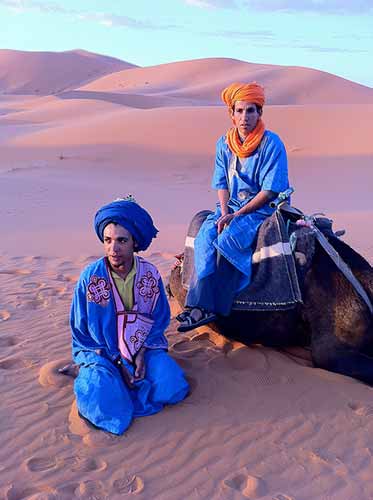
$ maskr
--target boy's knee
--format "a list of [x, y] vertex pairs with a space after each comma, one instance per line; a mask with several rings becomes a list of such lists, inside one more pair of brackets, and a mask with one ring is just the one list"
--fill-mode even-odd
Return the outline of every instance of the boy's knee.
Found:
[[152, 383], [152, 399], [154, 402], [166, 404], [174, 404], [184, 399], [189, 392], [189, 385], [185, 378], [183, 371], [171, 357], [166, 352], [162, 352], [157, 355], [153, 356], [152, 362], [149, 363], [148, 368], [149, 371], [147, 379]]

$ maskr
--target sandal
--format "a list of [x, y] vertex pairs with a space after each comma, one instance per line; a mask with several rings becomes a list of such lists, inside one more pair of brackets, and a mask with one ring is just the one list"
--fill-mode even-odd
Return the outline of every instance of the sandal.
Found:
[[187, 320], [187, 318], [190, 314], [191, 309], [187, 309], [178, 314], [175, 318], [177, 321], [182, 323], [183, 322]]
[[[193, 308], [190, 313], [183, 322], [177, 329], [180, 332], [187, 332], [194, 329], [207, 324], [211, 322], [216, 321], [217, 317], [214, 313], [208, 312], [199, 308]], [[198, 310], [201, 315], [200, 319], [196, 320], [191, 313], [194, 310]]]

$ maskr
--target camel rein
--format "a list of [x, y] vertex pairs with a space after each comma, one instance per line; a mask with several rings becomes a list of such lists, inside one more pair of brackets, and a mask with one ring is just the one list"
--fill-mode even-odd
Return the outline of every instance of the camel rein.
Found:
[[[300, 211], [290, 206], [286, 201], [289, 196], [288, 192], [284, 192], [282, 198], [279, 203], [273, 204], [278, 210], [293, 214], [298, 216], [308, 223], [307, 224], [313, 231], [317, 239], [320, 244], [342, 273], [347, 279], [361, 298], [365, 303], [369, 310], [371, 315], [373, 315], [373, 308], [371, 300], [361, 284], [353, 273], [350, 267], [342, 258], [334, 248], [319, 228], [315, 225], [313, 216], [306, 216]], [[292, 192], [291, 187], [288, 191]]]
[[361, 284], [357, 279], [348, 265], [329, 242], [325, 236], [315, 225], [311, 223], [312, 228], [318, 241], [342, 273], [349, 281], [363, 300], [367, 306], [371, 314], [373, 314], [373, 307], [371, 302], [367, 294]]

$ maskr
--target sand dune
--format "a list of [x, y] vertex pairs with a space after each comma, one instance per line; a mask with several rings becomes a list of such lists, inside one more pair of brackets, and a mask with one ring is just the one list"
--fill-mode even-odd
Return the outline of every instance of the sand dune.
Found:
[[[349, 378], [313, 368], [309, 351], [297, 347], [283, 353], [258, 346], [248, 348], [213, 334], [207, 327], [185, 336], [177, 333], [174, 319], [167, 332], [171, 354], [185, 370], [193, 392], [183, 403], [150, 417], [137, 419], [126, 434], [118, 438], [95, 429], [79, 418], [73, 399], [72, 380], [59, 374], [57, 369], [70, 359], [69, 309], [74, 285], [83, 267], [103, 253], [93, 230], [92, 221], [96, 208], [118, 196], [132, 193], [152, 214], [159, 233], [146, 256], [157, 265], [165, 281], [174, 260], [173, 255], [183, 249], [186, 228], [192, 215], [200, 209], [213, 209], [217, 195], [210, 187], [216, 139], [231, 125], [228, 115], [218, 96], [222, 87], [233, 80], [255, 79], [266, 86], [269, 104], [264, 109], [264, 123], [282, 137], [288, 150], [290, 179], [296, 190], [292, 203], [307, 213], [322, 211], [334, 219], [334, 229], [347, 229], [345, 240], [373, 263], [373, 247], [370, 229], [373, 212], [371, 191], [373, 183], [371, 125], [373, 121], [373, 90], [323, 72], [308, 69], [252, 64], [230, 59], [200, 59], [145, 68], [128, 68], [128, 63], [79, 51], [59, 54], [1, 51], [0, 56], [0, 202], [1, 247], [0, 256], [0, 381], [2, 389], [0, 453], [0, 498], [6, 500], [116, 500], [133, 497], [156, 500], [254, 500], [372, 500], [373, 405], [371, 388]], [[171, 300], [173, 316], [179, 307]]]
[[[207, 105], [220, 104], [220, 90], [233, 81], [243, 81], [254, 80], [260, 82], [267, 90], [267, 104], [277, 105], [294, 104], [360, 104], [373, 102], [373, 89], [322, 71], [302, 67], [259, 64], [224, 58], [211, 58], [177, 62], [142, 68], [120, 60], [79, 50], [58, 53], [0, 50], [0, 92], [11, 94], [36, 94], [43, 95], [60, 93], [66, 90], [84, 92], [88, 99], [102, 92], [109, 92], [119, 100], [121, 94], [144, 95], [145, 106], [151, 95], [161, 99], [157, 105], [179, 105], [178, 101]], [[175, 99], [162, 100], [162, 96]], [[139, 108], [143, 106], [138, 98]]]
[[219, 104], [221, 90], [233, 81], [258, 81], [266, 88], [267, 96], [267, 104], [275, 105], [296, 104], [350, 104], [373, 103], [373, 89], [363, 86], [328, 73], [307, 68], [256, 64], [231, 59], [217, 58], [178, 62], [143, 68], [137, 68], [121, 71], [113, 75], [108, 75], [86, 85], [80, 90], [118, 93], [164, 95], [181, 98], [195, 99], [202, 104]]
[[0, 49], [0, 93], [15, 94], [30, 94], [45, 95], [57, 93], [86, 83], [106, 74], [133, 67], [135, 65], [110, 57], [79, 50], [68, 51], [59, 53], [53, 52], [29, 52]]
[[[128, 147], [144, 149], [144, 138], [148, 150], [179, 154], [194, 154], [213, 155], [216, 138], [231, 125], [226, 109], [221, 106], [202, 107], [198, 106], [174, 108], [165, 107], [139, 110], [109, 103], [106, 107], [102, 101], [66, 100], [62, 103], [55, 99], [34, 110], [0, 117], [0, 124], [4, 124], [4, 131], [7, 123], [36, 123], [42, 125], [42, 131], [29, 129], [22, 136], [13, 138], [8, 144], [20, 147], [30, 147], [49, 146], [67, 149], [71, 147], [94, 145], [119, 145], [124, 148]], [[284, 106], [266, 106], [263, 118], [268, 128], [277, 132], [283, 139], [290, 155], [307, 156], [337, 156], [358, 154], [363, 155], [373, 154], [373, 145], [370, 126], [373, 118], [373, 103], [372, 105]], [[350, 125], [359, 122], [359, 127]]]

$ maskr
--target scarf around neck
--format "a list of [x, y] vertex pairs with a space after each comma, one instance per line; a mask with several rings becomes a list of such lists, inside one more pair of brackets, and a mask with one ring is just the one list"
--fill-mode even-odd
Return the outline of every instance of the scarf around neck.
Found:
[[226, 135], [227, 143], [232, 153], [241, 158], [245, 158], [251, 155], [257, 148], [261, 142], [262, 139], [265, 132], [265, 127], [264, 123], [260, 117], [256, 126], [248, 135], [242, 144], [238, 131], [236, 127], [229, 129]]

